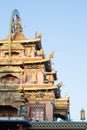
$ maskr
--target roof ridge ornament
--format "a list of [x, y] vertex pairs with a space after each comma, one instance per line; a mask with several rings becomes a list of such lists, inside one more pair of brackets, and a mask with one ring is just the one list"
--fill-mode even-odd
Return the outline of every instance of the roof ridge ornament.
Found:
[[53, 58], [54, 54], [54, 51], [53, 51], [49, 54], [49, 58]]
[[8, 53], [10, 58], [11, 54], [11, 41], [14, 40], [15, 36], [17, 32], [22, 32], [23, 28], [22, 30], [21, 21], [20, 15], [17, 9], [14, 9], [12, 12], [10, 19], [9, 29], [8, 36]]

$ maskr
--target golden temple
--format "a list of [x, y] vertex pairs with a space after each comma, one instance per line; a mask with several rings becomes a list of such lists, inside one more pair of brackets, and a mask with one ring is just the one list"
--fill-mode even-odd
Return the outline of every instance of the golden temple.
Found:
[[[10, 23], [9, 32], [8, 36], [4, 39], [0, 41], [0, 116], [3, 117], [9, 116], [11, 117], [20, 116], [24, 116], [26, 119], [34, 121], [43, 121], [45, 120], [50, 121], [57, 120], [57, 118], [60, 118], [64, 120], [68, 120], [69, 110], [69, 97], [63, 98], [62, 99], [61, 94], [60, 87], [62, 86], [62, 82], [61, 82], [56, 85], [55, 86], [55, 82], [57, 79], [57, 71], [53, 70], [52, 67], [52, 58], [54, 54], [52, 51], [48, 57], [45, 56], [42, 45], [42, 36], [36, 33], [35, 34], [35, 38], [31, 39], [27, 39], [24, 35], [23, 33], [23, 29], [21, 25], [21, 19], [18, 10], [15, 9], [12, 13]], [[22, 109], [23, 109], [27, 110], [23, 112]]]
[[63, 97], [62, 98], [60, 89], [63, 83], [61, 82], [60, 82], [56, 85], [55, 86], [55, 82], [57, 79], [57, 71], [55, 71], [52, 67], [52, 58], [54, 54], [52, 51], [48, 57], [45, 56], [42, 45], [42, 36], [39, 34], [35, 33], [35, 37], [32, 39], [28, 39], [24, 36], [23, 31], [23, 29], [21, 25], [21, 19], [18, 10], [14, 9], [12, 13], [10, 23], [9, 32], [8, 36], [4, 39], [0, 41], [0, 117], [19, 117], [21, 116], [28, 120], [37, 121], [52, 121], [56, 120], [60, 118], [64, 120], [69, 120], [69, 113], [70, 115], [69, 108], [69, 103], [70, 105], [69, 97]]
[[81, 120], [83, 121], [72, 121], [70, 117], [70, 98], [68, 97], [62, 97], [61, 90], [62, 85], [63, 87], [63, 82], [58, 82], [56, 85], [55, 81], [58, 81], [57, 75], [57, 71], [53, 69], [52, 59], [54, 55], [54, 51], [50, 52], [49, 56], [47, 58], [46, 56], [42, 46], [42, 35], [37, 33], [36, 32], [34, 38], [31, 39], [25, 38], [21, 22], [21, 18], [19, 13], [17, 9], [14, 9], [12, 13], [10, 18], [9, 31], [8, 36], [0, 41], [0, 130], [19, 130], [40, 129], [49, 129], [66, 130], [64, 129], [71, 130], [86, 130], [87, 128], [87, 122], [83, 120], [85, 120], [85, 112], [83, 108], [81, 111]]

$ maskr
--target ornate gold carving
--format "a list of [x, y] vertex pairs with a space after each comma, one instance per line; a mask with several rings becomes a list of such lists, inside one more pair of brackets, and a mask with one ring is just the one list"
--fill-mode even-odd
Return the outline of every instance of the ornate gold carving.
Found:
[[43, 65], [38, 64], [40, 65], [32, 64], [30, 65], [26, 65], [25, 68], [28, 69], [44, 69], [44, 65], [42, 64]]
[[55, 103], [56, 109], [63, 109], [61, 108], [65, 109], [68, 109], [69, 105], [69, 98], [68, 97], [66, 98], [55, 99]]
[[34, 93], [36, 92], [29, 93], [25, 92], [25, 97], [29, 99], [30, 100], [53, 100], [54, 99], [54, 95], [51, 91], [50, 93], [44, 92], [40, 92]]

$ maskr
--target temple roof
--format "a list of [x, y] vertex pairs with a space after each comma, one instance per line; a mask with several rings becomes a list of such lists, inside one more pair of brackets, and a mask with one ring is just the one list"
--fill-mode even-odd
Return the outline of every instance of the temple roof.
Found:
[[66, 109], [66, 111], [69, 106], [69, 97], [64, 97], [66, 98], [61, 98], [55, 99], [55, 102], [56, 110], [61, 110], [64, 109], [62, 110]]
[[[12, 57], [14, 58], [11, 57], [10, 59], [6, 58], [0, 58], [0, 64], [10, 64], [10, 62], [7, 61], [11, 60], [11, 61], [11, 65], [13, 61], [13, 64], [16, 64], [18, 61], [18, 63], [27, 64], [38, 63], [42, 63], [47, 61], [48, 62], [51, 60], [48, 58], [43, 59], [40, 57], [32, 57], [34, 58], [28, 57]], [[7, 62], [8, 63], [6, 63], [6, 62]]]
[[13, 66], [3, 66], [2, 68], [1, 66], [0, 73], [4, 72], [2, 73], [11, 72], [23, 72], [23, 71], [20, 67], [16, 66], [12, 67]]
[[[18, 39], [19, 36], [17, 36], [17, 39], [13, 40], [12, 43], [30, 43], [28, 42], [32, 43], [42, 40], [40, 38], [28, 39], [25, 38], [21, 39], [20, 38]], [[7, 37], [6, 39], [0, 40], [0, 43], [9, 43], [7, 42], [9, 41]], [[21, 36], [22, 38], [22, 34], [20, 34]]]
[[25, 91], [26, 90], [51, 90], [59, 87], [55, 86], [57, 85], [47, 84], [22, 84], [22, 85]]

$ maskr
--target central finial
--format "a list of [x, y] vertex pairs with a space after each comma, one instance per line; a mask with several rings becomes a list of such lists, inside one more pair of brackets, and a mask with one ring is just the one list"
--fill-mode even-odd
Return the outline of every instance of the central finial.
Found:
[[17, 9], [14, 9], [10, 18], [9, 32], [8, 41], [8, 53], [10, 58], [11, 54], [11, 41], [15, 39], [16, 34], [22, 32], [21, 21], [20, 15]]

